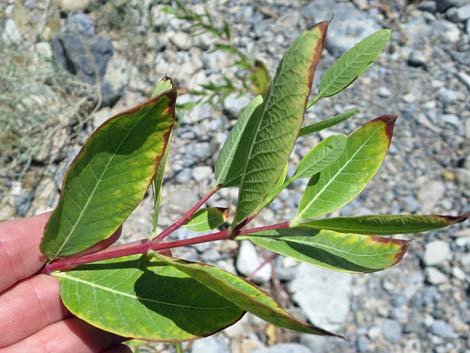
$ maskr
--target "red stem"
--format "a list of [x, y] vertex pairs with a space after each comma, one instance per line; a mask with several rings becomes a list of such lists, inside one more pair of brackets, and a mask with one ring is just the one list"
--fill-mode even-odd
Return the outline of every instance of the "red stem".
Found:
[[189, 210], [177, 221], [170, 226], [164, 230], [151, 241], [156, 243], [160, 242], [172, 233], [183, 225], [193, 216], [195, 212], [197, 212], [202, 205], [222, 187], [221, 185], [217, 185], [217, 186], [205, 195]]
[[156, 243], [149, 241], [141, 240], [126, 244], [111, 247], [95, 253], [76, 258], [70, 258], [60, 259], [46, 265], [41, 272], [48, 274], [54, 271], [61, 270], [69, 270], [79, 265], [108, 259], [137, 254], [145, 254], [150, 250], [157, 251], [179, 247], [198, 244], [207, 242], [232, 239], [239, 235], [249, 234], [262, 231], [287, 228], [289, 227], [289, 221], [276, 224], [237, 231], [232, 232], [228, 229], [214, 233], [193, 238], [164, 243]]
[[153, 243], [149, 241], [139, 241], [119, 246], [109, 248], [99, 252], [77, 258], [68, 258], [56, 261], [46, 265], [41, 272], [48, 274], [54, 271], [61, 270], [69, 270], [79, 265], [108, 259], [137, 254], [142, 254], [146, 253], [150, 250], [156, 251], [197, 244], [207, 242], [221, 240], [230, 239], [230, 231], [228, 230], [218, 232], [193, 238], [165, 243]]
[[277, 224], [247, 229], [244, 229], [238, 230], [234, 236], [235, 237], [239, 235], [249, 234], [253, 233], [258, 232], [269, 230], [282, 229], [289, 228], [289, 221], [285, 221]]

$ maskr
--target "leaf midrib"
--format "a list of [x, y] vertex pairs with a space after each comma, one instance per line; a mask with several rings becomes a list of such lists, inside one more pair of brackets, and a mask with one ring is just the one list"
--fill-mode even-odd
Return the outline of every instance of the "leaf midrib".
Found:
[[134, 295], [120, 291], [107, 287], [88, 281], [71, 276], [63, 272], [56, 275], [60, 278], [63, 278], [80, 283], [87, 285], [95, 289], [99, 289], [113, 294], [126, 297], [137, 300], [176, 307], [192, 309], [207, 310], [220, 310], [227, 309], [235, 307], [235, 305], [220, 307], [208, 307], [192, 306], [180, 304], [166, 302], [148, 298], [137, 296], [139, 295]]
[[[262, 112], [260, 112], [260, 117], [259, 117], [253, 137], [253, 143], [250, 144], [250, 148], [242, 171], [243, 171], [242, 176], [240, 183], [240, 192], [244, 186], [245, 180], [247, 167], [249, 163], [252, 159], [252, 153], [254, 148], [257, 144], [256, 141], [260, 130], [261, 122], [265, 119], [263, 119], [265, 115], [270, 102], [272, 98], [274, 89], [277, 85], [281, 75], [280, 74], [276, 74], [269, 89], [267, 99], [262, 103], [263, 105]], [[278, 72], [281, 73], [285, 64], [283, 59], [279, 65], [280, 65]], [[238, 219], [237, 214], [235, 221], [240, 223], [244, 219]], [[264, 196], [259, 199], [264, 199]], [[237, 209], [238, 212], [238, 206]]]
[[[356, 151], [346, 162], [321, 189], [317, 193], [306, 205], [301, 212], [298, 213], [291, 222], [294, 223], [301, 219], [302, 215], [310, 208], [310, 205], [314, 203], [330, 184], [334, 182], [338, 175], [351, 163], [354, 158], [367, 144], [370, 139], [375, 136], [375, 134], [382, 128], [378, 126], [375, 130], [364, 142]], [[347, 152], [347, 145], [344, 151]]]
[[[104, 175], [107, 171], [109, 166], [117, 152], [122, 146], [130, 135], [134, 130], [146, 116], [152, 112], [154, 107], [151, 108], [141, 116], [141, 117], [127, 133], [123, 139], [117, 147], [112, 153], [111, 157], [110, 157], [98, 179], [96, 180], [95, 185], [89, 195], [85, 204], [81, 210], [77, 219], [73, 224], [71, 229], [66, 236], [62, 244], [59, 248], [55, 253], [52, 258], [56, 258], [60, 253], [65, 246], [69, 241], [76, 228], [80, 222], [86, 211], [93, 197], [101, 182]], [[109, 127], [108, 125], [107, 136], [106, 138], [109, 142]]]

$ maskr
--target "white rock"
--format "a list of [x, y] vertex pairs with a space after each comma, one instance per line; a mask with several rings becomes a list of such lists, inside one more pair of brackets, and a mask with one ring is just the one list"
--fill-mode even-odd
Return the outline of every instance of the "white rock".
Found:
[[6, 44], [13, 44], [17, 43], [18, 44], [21, 40], [22, 39], [21, 34], [15, 22], [11, 19], [7, 19], [3, 32], [2, 37]]
[[212, 174], [212, 168], [207, 166], [196, 166], [192, 171], [192, 178], [198, 182], [202, 182], [200, 181], [206, 180], [210, 178]]
[[443, 273], [437, 269], [433, 267], [427, 267], [426, 270], [426, 277], [429, 282], [435, 285], [441, 284], [447, 282], [448, 280], [447, 276]]
[[[247, 241], [242, 241], [240, 245], [236, 262], [236, 268], [242, 275], [247, 276], [251, 276], [258, 268], [263, 262], [263, 258], [259, 255], [255, 246], [251, 242]], [[258, 270], [254, 276], [253, 275], [252, 281], [256, 283], [264, 283], [271, 279], [272, 265], [268, 263]]]
[[309, 321], [329, 330], [338, 330], [345, 322], [349, 313], [352, 275], [345, 273], [331, 271], [305, 264], [300, 264], [297, 269], [296, 276], [289, 287], [290, 292], [293, 293], [293, 299], [307, 316]]
[[89, 0], [61, 0], [61, 8], [66, 11], [81, 11], [85, 9], [89, 4]]
[[220, 341], [212, 337], [205, 337], [207, 338], [200, 339], [195, 341], [192, 347], [191, 352], [192, 353], [230, 353], [230, 350], [228, 346]]
[[110, 59], [107, 65], [106, 72], [104, 77], [105, 81], [109, 82], [114, 92], [118, 93], [122, 93], [129, 81], [129, 77], [128, 73], [129, 65], [126, 59], [118, 54], [119, 53], [115, 53]]
[[422, 184], [418, 192], [418, 198], [422, 205], [422, 213], [429, 213], [433, 211], [436, 205], [442, 198], [445, 192], [445, 186], [443, 182], [434, 180], [425, 180]]
[[268, 348], [264, 348], [258, 349], [252, 352], [253, 353], [313, 353], [308, 348], [299, 344], [295, 343], [284, 343], [280, 344], [277, 344], [272, 346]]
[[443, 241], [437, 240], [427, 244], [425, 249], [424, 258], [424, 262], [427, 266], [431, 266], [435, 265], [440, 264], [448, 260], [451, 256], [449, 245]]
[[462, 281], [464, 281], [467, 277], [466, 273], [460, 268], [458, 267], [453, 267], [452, 272], [453, 277], [454, 277]]
[[183, 32], [176, 32], [171, 38], [170, 36], [170, 41], [180, 50], [184, 50], [182, 51], [188, 50], [191, 48], [191, 44], [192, 44], [191, 38], [187, 33]]
[[223, 104], [224, 105], [224, 109], [229, 116], [234, 117], [238, 117], [238, 116], [241, 111], [250, 101], [250, 99], [246, 96], [241, 96], [241, 97], [236, 94], [232, 93], [233, 94], [228, 95]]

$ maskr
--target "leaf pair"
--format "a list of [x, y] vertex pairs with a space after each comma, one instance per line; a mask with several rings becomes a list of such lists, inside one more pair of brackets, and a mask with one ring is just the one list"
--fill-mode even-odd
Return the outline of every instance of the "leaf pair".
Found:
[[244, 313], [248, 311], [275, 325], [307, 333], [326, 335], [333, 335], [322, 329], [295, 319], [265, 293], [252, 284], [216, 267], [197, 263], [191, 263], [155, 254], [155, 258], [137, 255], [104, 261], [79, 267], [70, 272], [54, 274], [60, 279], [62, 300], [67, 308], [75, 315], [95, 326], [124, 337], [163, 341], [181, 341], [209, 335], [230, 325], [239, 320]]
[[386, 237], [382, 235], [391, 235], [421, 232], [442, 228], [464, 221], [470, 217], [468, 213], [458, 217], [434, 215], [375, 215], [355, 217], [343, 217], [329, 218], [305, 222], [298, 225], [292, 225], [287, 229], [279, 229], [256, 232], [248, 235], [238, 236], [237, 240], [247, 239], [262, 247], [297, 260], [332, 270], [356, 273], [364, 273], [378, 271], [393, 266], [401, 260], [408, 248], [408, 241]]
[[328, 22], [322, 22], [309, 31], [303, 33], [289, 48], [278, 66], [276, 74], [272, 80], [265, 98], [256, 97], [242, 113], [239, 120], [224, 146], [218, 159], [216, 169], [217, 183], [226, 186], [240, 186], [239, 198], [233, 226], [237, 225], [249, 216], [258, 212], [263, 206], [280, 177], [299, 133], [303, 119], [306, 103], [308, 98], [315, 69], [319, 61], [323, 48]]

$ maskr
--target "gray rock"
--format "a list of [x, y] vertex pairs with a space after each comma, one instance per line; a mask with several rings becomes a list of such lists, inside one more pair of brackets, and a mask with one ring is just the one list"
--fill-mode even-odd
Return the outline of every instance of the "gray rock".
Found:
[[245, 276], [250, 276], [254, 274], [252, 281], [256, 283], [264, 283], [270, 280], [271, 277], [272, 267], [270, 263], [267, 264], [257, 271], [259, 267], [264, 261], [257, 251], [256, 247], [249, 241], [241, 241], [236, 262], [236, 267], [238, 272]]
[[448, 243], [443, 241], [437, 240], [427, 244], [425, 249], [424, 258], [423, 257], [424, 262], [427, 266], [431, 266], [435, 265], [440, 264], [448, 260], [451, 256], [450, 249]]
[[127, 60], [120, 56], [116, 54], [112, 56], [107, 65], [106, 72], [104, 78], [104, 82], [102, 85], [102, 98], [104, 102], [102, 104], [106, 106], [111, 106], [115, 104], [123, 94], [125, 89], [127, 86], [129, 81], [128, 72], [128, 64]]
[[14, 203], [16, 214], [20, 217], [25, 217], [27, 213], [31, 207], [31, 206], [33, 199], [33, 192], [28, 190], [29, 191], [24, 191], [19, 194], [16, 198]]
[[196, 340], [193, 344], [191, 351], [191, 353], [230, 353], [230, 349], [227, 345], [212, 337], [207, 337], [202, 339]]
[[422, 52], [421, 51], [413, 50], [411, 52], [407, 62], [408, 62], [409, 65], [415, 67], [426, 67], [426, 62], [427, 62], [426, 58]]
[[418, 9], [429, 12], [434, 12], [437, 10], [437, 6], [434, 0], [426, 0], [421, 2], [418, 5]]
[[207, 104], [199, 104], [194, 107], [189, 113], [184, 115], [184, 121], [188, 123], [195, 123], [203, 120], [212, 118], [214, 114], [214, 111], [211, 105]]
[[378, 91], [378, 95], [381, 97], [386, 98], [390, 97], [391, 93], [389, 89], [387, 87], [381, 86], [383, 87], [380, 87]]
[[286, 343], [282, 344], [277, 344], [272, 346], [268, 348], [264, 348], [258, 349], [250, 353], [312, 353], [312, 351], [307, 348], [306, 347], [299, 344], [293, 343]]
[[296, 276], [289, 286], [289, 290], [293, 295], [293, 299], [300, 307], [310, 321], [320, 326], [330, 330], [338, 330], [345, 322], [349, 313], [352, 277], [350, 274], [331, 271], [305, 264], [300, 264], [297, 268]]
[[309, 348], [312, 353], [324, 353], [325, 351], [325, 346], [328, 342], [328, 339], [324, 336], [319, 336], [307, 334], [302, 334], [300, 337], [300, 344], [304, 346]]
[[250, 102], [250, 99], [246, 96], [239, 96], [233, 93], [229, 95], [228, 95], [223, 104], [224, 108], [224, 110], [227, 114], [228, 116], [233, 118], [237, 118], [242, 109]]
[[377, 23], [375, 19], [365, 12], [359, 10], [351, 3], [338, 3], [331, 7], [331, 1], [325, 0], [310, 2], [310, 3], [303, 8], [302, 14], [316, 22], [328, 20], [334, 15], [333, 21], [328, 30], [328, 39], [326, 42], [326, 49], [337, 57], [342, 54], [353, 46], [359, 41], [376, 31], [381, 29], [381, 26]]
[[[55, 60], [66, 70], [75, 75], [81, 80], [89, 84], [96, 84], [99, 80], [101, 83], [102, 106], [113, 106], [121, 96], [122, 92], [116, 91], [115, 81], [108, 82], [104, 79], [107, 65], [113, 54], [113, 46], [111, 40], [107, 38], [95, 35], [95, 30], [93, 22], [89, 16], [80, 13], [70, 16], [65, 30], [60, 33], [53, 38], [51, 43], [51, 47]], [[122, 75], [116, 80], [119, 82], [118, 87], [122, 87]], [[111, 78], [115, 73], [113, 71]]]
[[443, 273], [437, 269], [433, 267], [427, 267], [426, 270], [426, 277], [428, 281], [432, 284], [437, 285], [447, 282], [448, 280], [447, 276]]
[[196, 166], [192, 171], [192, 178], [198, 182], [202, 182], [201, 181], [210, 179], [210, 178], [212, 175], [212, 168], [207, 166]]
[[388, 341], [392, 343], [396, 343], [400, 341], [402, 335], [402, 331], [400, 323], [397, 321], [389, 319], [384, 319], [381, 323], [380, 327], [383, 337]]
[[456, 24], [443, 19], [438, 19], [432, 23], [431, 32], [432, 36], [436, 38], [445, 42], [455, 43], [459, 41], [460, 37], [460, 30]]
[[458, 14], [458, 9], [454, 7], [450, 7], [446, 12], [446, 18], [450, 21], [456, 23], [460, 22], [459, 21]]
[[455, 126], [458, 127], [461, 125], [459, 118], [459, 117], [453, 114], [445, 114], [441, 116], [441, 120], [444, 121], [444, 122]]
[[443, 12], [447, 10], [449, 8], [458, 5], [460, 0], [433, 0], [436, 2], [436, 6], [438, 11]]
[[438, 96], [441, 101], [445, 104], [450, 104], [454, 103], [457, 99], [457, 97], [456, 93], [452, 90], [445, 87], [441, 87], [438, 91]]
[[356, 348], [358, 353], [368, 352], [369, 346], [369, 340], [364, 336], [359, 336], [357, 340], [356, 341]]
[[470, 4], [465, 4], [467, 5], [464, 5], [457, 10], [457, 19], [459, 22], [463, 22], [469, 19], [470, 19]]
[[68, 31], [73, 32], [82, 36], [91, 37], [95, 36], [95, 28], [94, 23], [91, 17], [85, 14], [81, 13], [76, 13], [78, 14], [73, 14], [68, 17], [66, 27]]
[[447, 323], [441, 320], [436, 320], [431, 324], [431, 329], [432, 333], [438, 336], [445, 338], [453, 338], [456, 336], [454, 331], [452, 327]]
[[183, 168], [177, 175], [176, 173], [175, 179], [177, 183], [183, 184], [187, 183], [191, 180], [192, 174], [192, 170], [189, 168]]
[[212, 156], [213, 152], [212, 146], [207, 142], [201, 142], [190, 146], [190, 148], [189, 153], [193, 156], [198, 160], [200, 161], [204, 161], [208, 159]]

